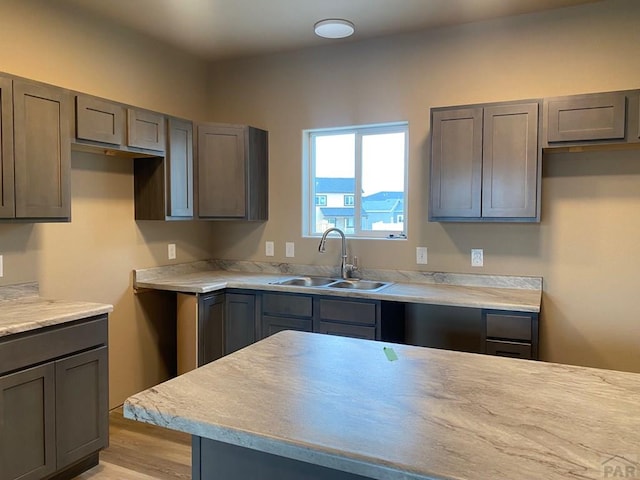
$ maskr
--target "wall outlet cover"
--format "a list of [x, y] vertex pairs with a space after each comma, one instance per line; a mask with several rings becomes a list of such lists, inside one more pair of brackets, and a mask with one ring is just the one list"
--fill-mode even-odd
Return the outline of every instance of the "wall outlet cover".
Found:
[[426, 265], [428, 262], [428, 256], [427, 247], [416, 247], [416, 263]]
[[474, 267], [482, 267], [483, 265], [483, 249], [472, 249], [471, 252], [471, 266]]
[[269, 257], [273, 257], [275, 249], [273, 241], [266, 241], [265, 244], [265, 255]]
[[168, 244], [168, 259], [171, 260], [176, 259], [176, 245], [174, 244]]
[[285, 249], [285, 256], [291, 258], [295, 256], [295, 246], [294, 242], [286, 242]]

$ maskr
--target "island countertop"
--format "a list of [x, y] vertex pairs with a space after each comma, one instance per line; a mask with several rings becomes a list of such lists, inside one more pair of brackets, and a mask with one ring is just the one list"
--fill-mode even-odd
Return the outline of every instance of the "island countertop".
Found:
[[346, 296], [359, 298], [477, 308], [531, 312], [539, 312], [541, 307], [542, 279], [538, 277], [497, 276], [424, 272], [390, 271], [371, 270], [362, 272], [364, 278], [391, 282], [389, 286], [377, 291], [334, 289], [319, 287], [304, 287], [273, 284], [280, 280], [303, 275], [335, 276], [334, 270], [315, 266], [288, 266], [281, 271], [282, 265], [261, 264], [249, 262], [220, 263], [208, 261], [146, 269], [134, 270], [134, 288], [163, 290], [190, 293], [203, 294], [231, 288], [320, 295]]
[[[640, 418], [636, 413], [640, 400], [640, 375], [636, 374], [416, 347], [310, 333], [285, 331], [128, 399], [124, 407], [125, 416], [190, 434], [375, 479], [490, 479], [531, 480], [602, 479], [611, 466], [634, 465], [637, 469], [640, 450]], [[390, 361], [382, 347], [392, 347], [398, 360]]]

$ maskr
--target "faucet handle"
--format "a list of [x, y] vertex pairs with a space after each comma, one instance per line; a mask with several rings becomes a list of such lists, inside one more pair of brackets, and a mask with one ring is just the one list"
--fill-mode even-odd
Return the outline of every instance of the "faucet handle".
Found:
[[351, 264], [347, 264], [347, 271], [349, 275], [349, 277], [354, 278], [359, 278], [353, 275], [357, 272], [359, 271], [358, 258], [359, 257], [355, 256], [353, 258], [353, 263]]

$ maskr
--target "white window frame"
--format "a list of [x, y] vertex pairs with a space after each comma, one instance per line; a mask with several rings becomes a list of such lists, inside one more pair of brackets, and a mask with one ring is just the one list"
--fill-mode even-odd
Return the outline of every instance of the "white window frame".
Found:
[[[319, 237], [323, 234], [314, 232], [315, 225], [313, 225], [316, 192], [314, 183], [315, 177], [311, 172], [315, 172], [315, 156], [312, 148], [314, 136], [347, 134], [352, 133], [356, 135], [355, 168], [354, 219], [355, 226], [354, 233], [344, 233], [349, 237], [353, 238], [390, 239], [406, 239], [408, 228], [407, 222], [408, 212], [409, 127], [407, 122], [395, 122], [382, 124], [303, 130], [302, 143], [303, 147], [302, 190], [302, 219], [303, 237]], [[396, 230], [382, 231], [362, 230], [361, 226], [362, 182], [361, 176], [362, 168], [362, 135], [398, 133], [402, 131], [405, 135], [404, 181], [403, 216], [403, 231]]]

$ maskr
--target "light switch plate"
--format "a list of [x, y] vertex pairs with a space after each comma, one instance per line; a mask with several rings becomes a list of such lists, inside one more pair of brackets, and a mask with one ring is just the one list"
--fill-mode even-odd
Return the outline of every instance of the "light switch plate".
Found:
[[0, 255], [0, 277], [3, 277], [3, 255]]
[[295, 256], [295, 246], [294, 242], [286, 242], [285, 249], [285, 256], [291, 258]]
[[471, 252], [471, 266], [474, 267], [482, 267], [483, 265], [483, 249], [472, 249]]
[[416, 263], [426, 265], [428, 262], [428, 256], [427, 247], [416, 247]]
[[171, 260], [176, 259], [176, 245], [174, 244], [168, 244], [168, 259]]
[[273, 257], [274, 255], [274, 242], [272, 241], [266, 241], [265, 244], [265, 255], [269, 257]]

